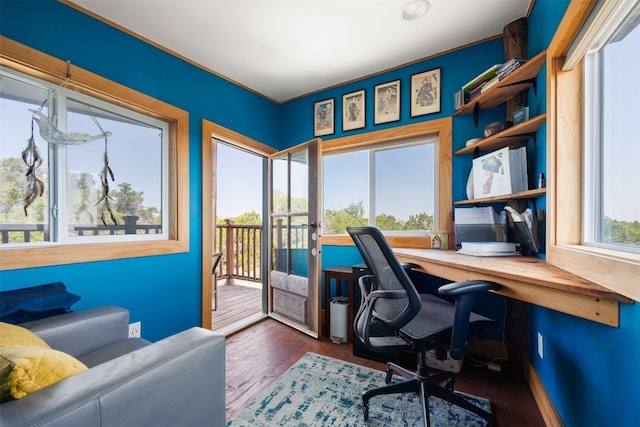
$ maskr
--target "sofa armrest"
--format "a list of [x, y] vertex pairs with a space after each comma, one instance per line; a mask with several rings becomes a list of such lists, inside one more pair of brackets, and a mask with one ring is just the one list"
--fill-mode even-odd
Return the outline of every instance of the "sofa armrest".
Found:
[[93, 308], [70, 312], [59, 315], [27, 322], [20, 325], [32, 331], [42, 338], [50, 347], [78, 357], [117, 341], [127, 339], [128, 335], [129, 312], [123, 308], [112, 306], [100, 306]]
[[49, 425], [67, 426], [72, 425], [113, 427], [150, 425], [159, 426], [225, 426], [225, 337], [201, 328], [195, 327], [102, 364], [17, 400], [4, 403], [0, 412], [0, 424], [4, 426]]

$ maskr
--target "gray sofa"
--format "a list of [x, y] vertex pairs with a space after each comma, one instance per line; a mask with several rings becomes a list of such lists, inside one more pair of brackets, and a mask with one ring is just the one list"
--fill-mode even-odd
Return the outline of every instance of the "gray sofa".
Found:
[[128, 338], [129, 311], [116, 307], [104, 306], [91, 309], [77, 311], [21, 324], [45, 340], [52, 348], [68, 353], [84, 363], [90, 369], [16, 400], [0, 404], [0, 425], [4, 427], [15, 426], [118, 426], [225, 426], [225, 337], [204, 329], [195, 327], [154, 343], [140, 338]]

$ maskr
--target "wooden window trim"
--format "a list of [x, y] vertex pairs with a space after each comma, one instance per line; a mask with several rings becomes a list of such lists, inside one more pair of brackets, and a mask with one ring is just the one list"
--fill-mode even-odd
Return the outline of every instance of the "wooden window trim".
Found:
[[[0, 248], [0, 270], [6, 270], [106, 260], [189, 252], [189, 116], [187, 112], [87, 71], [73, 65], [72, 70], [72, 78], [74, 85], [80, 91], [88, 95], [141, 113], [169, 123], [169, 143], [168, 240], [152, 241], [64, 244], [53, 243], [40, 246]], [[58, 59], [2, 36], [0, 36], [0, 65], [31, 76], [56, 84], [61, 84], [67, 76], [67, 62]]]
[[582, 245], [582, 196], [583, 192], [582, 145], [582, 105], [583, 99], [582, 60], [570, 71], [562, 71], [565, 54], [597, 2], [572, 0], [547, 52], [547, 88], [548, 110], [547, 137], [547, 221], [547, 262], [634, 300], [640, 300], [640, 288], [637, 284], [637, 278], [640, 274], [640, 255]]
[[[435, 157], [438, 162], [438, 173], [436, 177], [436, 192], [435, 197], [438, 202], [438, 231], [446, 231], [452, 236], [452, 117], [447, 117], [403, 126], [323, 141], [322, 146], [322, 154], [362, 149], [392, 142], [421, 137], [435, 137], [439, 140], [436, 144]], [[430, 239], [426, 237], [398, 237], [389, 237], [389, 242], [392, 247], [425, 248], [430, 248]], [[323, 245], [353, 245], [353, 241], [348, 235], [324, 234], [322, 237]]]

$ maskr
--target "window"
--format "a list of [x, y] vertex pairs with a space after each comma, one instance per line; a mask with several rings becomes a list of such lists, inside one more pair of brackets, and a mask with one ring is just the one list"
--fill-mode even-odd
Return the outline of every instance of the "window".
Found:
[[[9, 242], [9, 231], [0, 231], [4, 243], [0, 245], [1, 270], [15, 269], [185, 252], [189, 251], [189, 117], [187, 112], [77, 67], [72, 68], [73, 90], [66, 91], [66, 96], [51, 97], [51, 90], [62, 85], [66, 77], [67, 63], [11, 40], [0, 36], [0, 58], [2, 62], [0, 89], [3, 115], [0, 119], [0, 154], [2, 175], [0, 197], [3, 210], [0, 222], [6, 228], [6, 218], [15, 218], [10, 226], [25, 228], [25, 223], [32, 225], [33, 230], [23, 231]], [[15, 217], [16, 211], [24, 216], [24, 189], [20, 186], [27, 168], [21, 154], [30, 136], [31, 109], [39, 110], [41, 104], [43, 117], [50, 117], [61, 130], [94, 135], [102, 133], [100, 128], [113, 132], [108, 147], [110, 165], [117, 181], [110, 182], [109, 194], [113, 197], [112, 206], [118, 226], [102, 225], [101, 213], [95, 205], [100, 188], [93, 185], [103, 166], [104, 143], [59, 147], [55, 144], [46, 144], [40, 138], [38, 125], [34, 125], [34, 134], [42, 161], [35, 176], [44, 183], [43, 197], [36, 197], [28, 208], [26, 217]], [[136, 229], [149, 228], [142, 235], [123, 233], [121, 222], [127, 224], [126, 216], [139, 216], [134, 220]], [[133, 168], [144, 168], [146, 180], [137, 179]], [[6, 120], [14, 112], [27, 115]], [[153, 153], [138, 151], [141, 144]], [[124, 206], [117, 206], [117, 201], [128, 201]], [[10, 184], [4, 180], [22, 180]], [[104, 220], [110, 224], [111, 214]], [[80, 232], [85, 225], [91, 229]], [[123, 136], [119, 142], [116, 132]], [[96, 226], [101, 230], [94, 236]]]
[[[640, 191], [635, 191], [631, 176], [640, 155], [640, 146], [637, 142], [636, 101], [629, 91], [640, 72], [640, 61], [636, 58], [640, 45], [640, 8], [636, 8], [636, 12], [615, 28], [606, 28], [600, 32], [592, 49], [586, 54], [584, 67], [585, 95], [584, 101], [585, 153], [584, 219], [583, 240], [585, 244], [612, 248], [623, 251], [640, 251]], [[614, 32], [610, 37], [604, 35]]]
[[332, 234], [345, 234], [347, 226], [372, 225], [392, 234], [424, 234], [428, 230], [433, 230], [435, 197], [435, 188], [434, 139], [417, 142], [399, 142], [367, 149], [337, 154], [331, 154], [323, 156], [324, 198], [324, 232]]
[[[631, 217], [616, 216], [629, 208], [637, 214], [638, 192], [633, 191], [635, 165], [619, 160], [622, 152], [626, 158], [633, 159], [632, 150], [636, 136], [624, 141], [621, 135], [613, 133], [616, 122], [609, 119], [622, 114], [618, 109], [629, 102], [634, 102], [632, 97], [621, 102], [607, 103], [620, 97], [614, 92], [601, 95], [602, 90], [611, 91], [610, 81], [620, 80], [627, 87], [626, 91], [628, 98], [634, 87], [633, 79], [622, 76], [629, 67], [637, 74], [637, 40], [632, 42], [637, 26], [637, 1], [571, 2], [547, 51], [548, 110], [547, 169], [549, 173], [547, 191], [548, 220], [547, 233], [547, 262], [632, 299], [640, 301], [640, 289], [637, 285], [637, 278], [640, 273], [640, 254], [630, 238], [618, 239], [609, 220], [637, 224]], [[634, 54], [626, 56], [628, 63], [620, 68], [605, 68], [609, 49], [619, 42], [615, 49], [630, 42], [634, 45]], [[584, 56], [595, 47], [605, 59], [598, 68], [589, 70], [593, 60]], [[588, 81], [584, 77], [595, 70], [600, 73], [596, 80]], [[622, 181], [625, 193], [618, 193], [616, 188]], [[616, 174], [619, 169], [627, 175], [624, 181]], [[596, 105], [593, 95], [604, 96]], [[595, 117], [597, 124], [592, 126], [590, 117]], [[618, 31], [626, 24], [629, 31]], [[595, 84], [599, 89], [595, 92], [590, 86]], [[584, 114], [589, 109], [591, 116]]]
[[[0, 108], [4, 113], [0, 118], [0, 137], [3, 143], [0, 149], [0, 192], [0, 227], [3, 245], [32, 245], [50, 242], [71, 243], [86, 241], [158, 240], [167, 238], [166, 227], [166, 194], [168, 123], [81, 94], [69, 86], [63, 88], [2, 68], [0, 74], [3, 83], [0, 89]], [[51, 110], [56, 112], [53, 120], [57, 128], [68, 133], [88, 135], [101, 134], [105, 131], [111, 132], [110, 137], [76, 145], [49, 143], [39, 134], [40, 125], [31, 118], [42, 114], [40, 121], [46, 120]], [[107, 166], [113, 175], [104, 180], [104, 171]], [[25, 143], [33, 137], [32, 145]], [[34, 156], [38, 156], [42, 161], [35, 161]], [[105, 155], [109, 162], [105, 166]]]

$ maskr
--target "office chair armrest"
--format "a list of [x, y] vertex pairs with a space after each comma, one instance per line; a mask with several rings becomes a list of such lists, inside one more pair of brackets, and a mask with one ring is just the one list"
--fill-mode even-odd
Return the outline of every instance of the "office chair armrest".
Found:
[[420, 267], [418, 264], [406, 262], [402, 262], [404, 263], [401, 263], [402, 268], [407, 272], [408, 272], [413, 269]]
[[375, 299], [399, 299], [407, 297], [407, 292], [403, 290], [373, 290], [368, 296], [368, 298]]
[[373, 284], [373, 275], [367, 275], [359, 278], [359, 284], [361, 291], [362, 299], [362, 303], [366, 299], [374, 300], [379, 298], [388, 299], [395, 299], [406, 298], [407, 294], [405, 290], [401, 289], [397, 290], [378, 290], [374, 289]]
[[469, 331], [469, 322], [470, 316], [477, 294], [491, 290], [496, 290], [500, 288], [499, 284], [493, 282], [481, 280], [471, 280], [467, 281], [457, 282], [441, 286], [438, 290], [439, 294], [449, 296], [455, 296], [455, 310], [449, 354], [454, 359], [459, 360], [464, 357]]
[[485, 292], [491, 290], [497, 290], [502, 286], [497, 283], [483, 280], [469, 280], [467, 281], [456, 282], [445, 285], [438, 288], [438, 293], [442, 295], [451, 296], [455, 296], [472, 293]]

